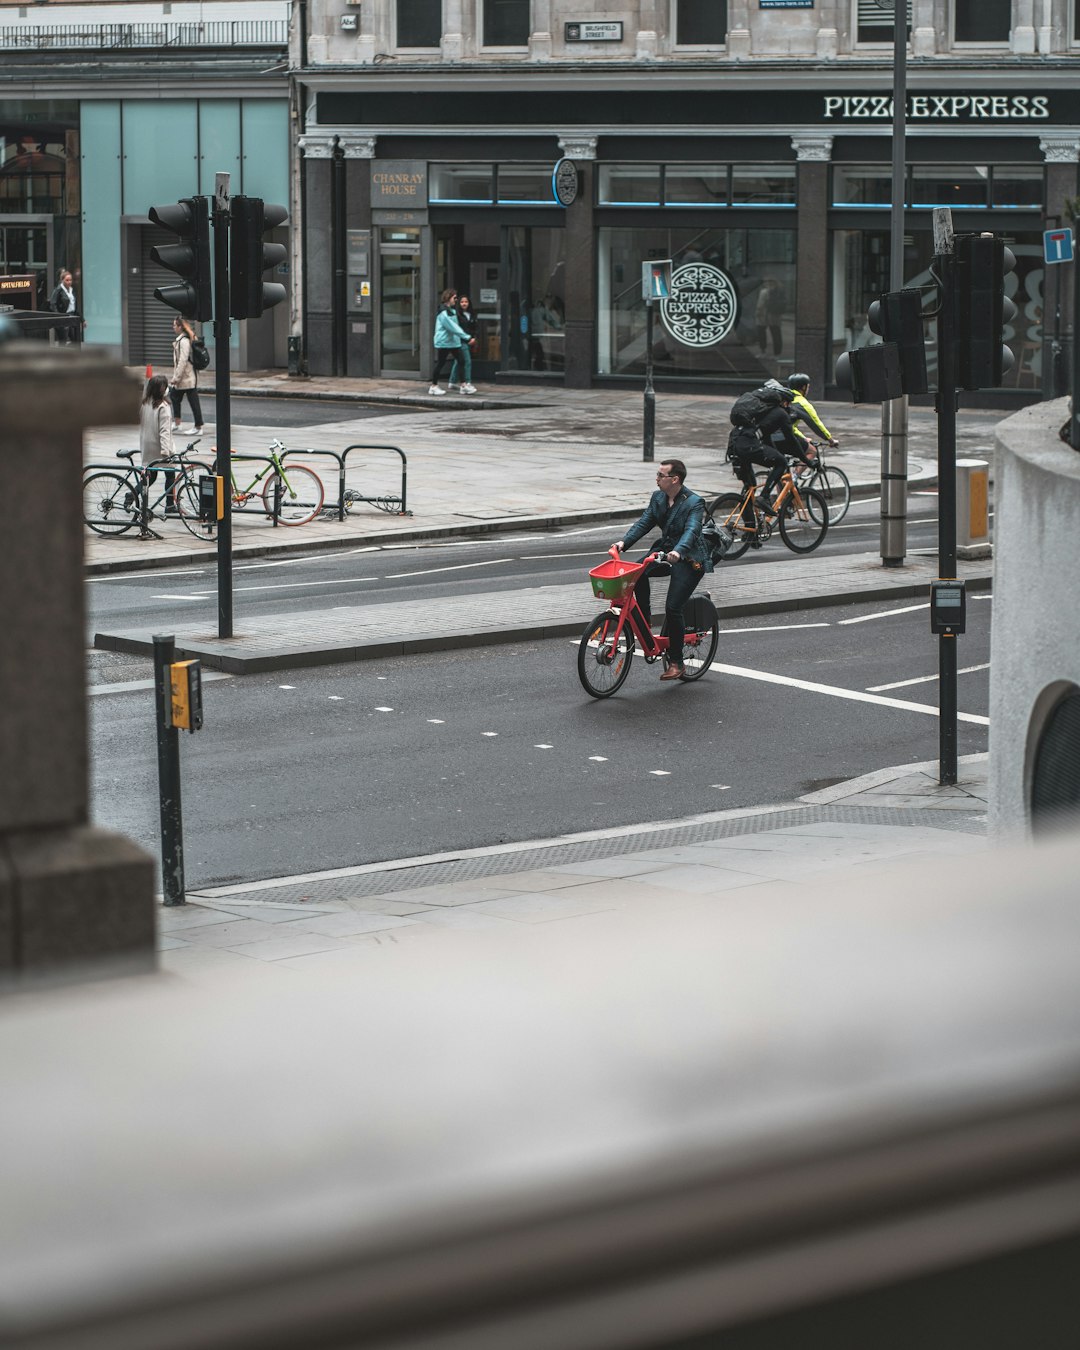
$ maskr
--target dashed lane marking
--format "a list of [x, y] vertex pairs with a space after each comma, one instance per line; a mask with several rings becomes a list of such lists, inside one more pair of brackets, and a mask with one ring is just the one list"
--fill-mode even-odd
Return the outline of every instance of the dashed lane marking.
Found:
[[[858, 702], [869, 703], [939, 717], [939, 709], [933, 706], [888, 697], [858, 690], [852, 690], [770, 673], [718, 663], [714, 663], [710, 671], [804, 690]], [[959, 712], [958, 720], [985, 726], [989, 726], [989, 718], [981, 715]]]
[[[151, 690], [155, 689], [155, 679], [146, 679], [91, 686], [87, 691], [90, 696], [110, 695]], [[210, 681], [234, 678], [230, 673], [224, 672], [204, 670], [201, 675], [201, 682], [205, 684]]]
[[929, 601], [918, 604], [887, 611], [876, 612], [869, 614], [837, 621], [841, 625], [850, 625], [884, 617], [889, 617], [918, 611], [930, 607]]
[[473, 562], [466, 564], [451, 565], [442, 567], [398, 574], [388, 574], [384, 579], [398, 579], [442, 573], [455, 570], [464, 570], [503, 564], [512, 562], [517, 560], [510, 558], [502, 558], [492, 560]]

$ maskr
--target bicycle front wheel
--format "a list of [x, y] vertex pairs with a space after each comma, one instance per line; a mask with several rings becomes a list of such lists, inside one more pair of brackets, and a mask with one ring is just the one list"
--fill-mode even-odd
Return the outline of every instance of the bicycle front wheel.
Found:
[[843, 470], [833, 466], [829, 466], [816, 471], [810, 481], [811, 488], [821, 494], [827, 504], [829, 525], [837, 525], [846, 515], [850, 505], [851, 496], [850, 481]]
[[739, 494], [729, 493], [717, 497], [707, 508], [708, 513], [718, 525], [726, 525], [734, 536], [732, 543], [724, 555], [722, 561], [736, 560], [748, 550], [755, 532], [746, 528], [741, 524], [740, 511], [743, 497]]
[[[191, 534], [200, 540], [211, 542], [216, 539], [217, 529], [217, 519], [206, 521], [200, 519], [200, 498], [199, 477], [203, 475], [188, 471], [179, 476], [174, 486], [174, 501], [181, 521]], [[203, 474], [209, 471], [202, 469]]]
[[615, 636], [619, 615], [612, 610], [600, 614], [586, 627], [579, 644], [577, 666], [580, 682], [587, 693], [597, 699], [609, 697], [620, 688], [628, 676], [634, 652], [634, 639], [627, 624], [615, 642]]
[[323, 506], [324, 490], [322, 481], [312, 470], [300, 465], [282, 465], [282, 473], [273, 472], [268, 475], [262, 494], [267, 515], [273, 518], [277, 496], [280, 489], [280, 511], [278, 517], [280, 524], [288, 526], [297, 526], [308, 522], [316, 517]]
[[798, 509], [791, 497], [785, 502], [779, 517], [779, 531], [784, 544], [795, 553], [808, 553], [817, 548], [824, 538], [829, 524], [827, 504], [819, 492], [799, 489], [803, 508]]
[[709, 668], [714, 658], [718, 643], [718, 616], [714, 605], [705, 595], [691, 597], [684, 610], [685, 633], [684, 642], [684, 682], [691, 682], [700, 678]]
[[138, 493], [124, 476], [114, 472], [102, 471], [90, 475], [83, 480], [83, 509], [84, 523], [95, 532], [105, 535], [117, 536], [124, 533], [138, 523], [139, 515]]

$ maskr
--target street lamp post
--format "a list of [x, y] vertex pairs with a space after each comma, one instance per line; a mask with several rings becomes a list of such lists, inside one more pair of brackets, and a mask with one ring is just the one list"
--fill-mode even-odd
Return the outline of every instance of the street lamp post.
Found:
[[[900, 567], [906, 555], [908, 398], [904, 396], [882, 403], [881, 502], [880, 553], [884, 567]], [[904, 285], [906, 85], [906, 61], [908, 34], [908, 0], [875, 0], [880, 8], [894, 10], [892, 193], [890, 224], [890, 291], [900, 291]]]

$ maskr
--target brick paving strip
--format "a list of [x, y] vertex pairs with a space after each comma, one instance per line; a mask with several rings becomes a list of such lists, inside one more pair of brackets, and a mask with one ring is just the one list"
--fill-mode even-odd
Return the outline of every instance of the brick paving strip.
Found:
[[[288, 620], [236, 618], [240, 632], [231, 639], [218, 639], [212, 630], [214, 608], [208, 599], [205, 618], [195, 624], [127, 630], [96, 633], [94, 643], [98, 649], [151, 655], [153, 631], [174, 630], [180, 657], [201, 659], [207, 666], [239, 675], [450, 649], [580, 634], [603, 603], [591, 596], [584, 568], [581, 584], [445, 597], [436, 605], [428, 600], [316, 609]], [[936, 559], [911, 556], [903, 567], [885, 569], [876, 553], [838, 557], [721, 567], [705, 582], [723, 621], [747, 616], [815, 608], [851, 601], [926, 599], [930, 580], [936, 576]], [[990, 589], [992, 576], [990, 560], [960, 563], [959, 574], [973, 591]]]

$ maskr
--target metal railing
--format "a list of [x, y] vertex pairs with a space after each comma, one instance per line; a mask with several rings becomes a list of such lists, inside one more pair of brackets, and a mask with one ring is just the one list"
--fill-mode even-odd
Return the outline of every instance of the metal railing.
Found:
[[288, 46], [288, 25], [286, 19], [274, 20], [246, 20], [176, 23], [135, 23], [82, 25], [60, 24], [50, 25], [32, 24], [0, 26], [0, 50], [47, 49], [74, 48], [108, 50], [155, 48]]
[[[383, 444], [352, 444], [339, 454], [333, 450], [311, 449], [288, 450], [281, 457], [283, 461], [290, 457], [300, 456], [323, 455], [334, 459], [338, 465], [338, 497], [336, 503], [327, 503], [326, 510], [335, 512], [338, 520], [343, 521], [349, 508], [355, 503], [365, 503], [390, 514], [405, 516], [413, 513], [407, 509], [407, 457], [399, 447]], [[398, 454], [401, 459], [401, 476], [400, 493], [395, 495], [366, 496], [346, 486], [347, 459], [352, 451], [388, 450]]]

